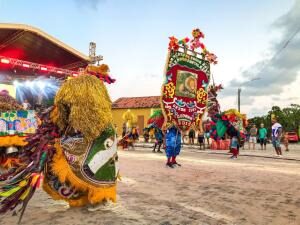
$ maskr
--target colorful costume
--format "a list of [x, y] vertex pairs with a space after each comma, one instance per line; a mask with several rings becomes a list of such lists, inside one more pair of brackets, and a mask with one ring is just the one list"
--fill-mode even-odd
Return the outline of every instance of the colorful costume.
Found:
[[118, 146], [121, 146], [123, 150], [128, 148], [131, 147], [134, 149], [134, 144], [139, 138], [139, 134], [137, 129], [136, 126], [137, 119], [135, 115], [129, 110], [127, 110], [122, 116], [122, 117], [124, 121], [123, 131], [122, 135], [122, 139], [118, 142]]
[[[185, 132], [192, 126], [199, 126], [202, 117], [207, 107], [208, 93], [208, 87], [210, 79], [210, 64], [217, 64], [216, 56], [208, 51], [200, 41], [200, 38], [204, 38], [204, 34], [198, 29], [194, 29], [192, 33], [193, 37], [190, 47], [188, 46], [189, 38], [185, 38], [179, 41], [174, 37], [170, 37], [169, 48], [169, 53], [167, 59], [165, 74], [165, 81], [162, 87], [162, 108], [164, 113], [167, 130], [166, 134], [167, 166], [174, 168], [173, 165], [178, 165], [176, 162], [176, 156], [180, 153], [181, 139], [181, 132]], [[200, 48], [203, 52], [196, 52], [196, 50]]]
[[166, 133], [166, 155], [168, 159], [167, 164], [172, 165], [174, 164], [181, 165], [176, 162], [176, 157], [180, 154], [181, 146], [181, 132], [175, 126], [169, 127]]
[[42, 123], [38, 128], [36, 133], [27, 139], [28, 144], [25, 148], [21, 160], [24, 164], [6, 179], [4, 184], [1, 188], [1, 204], [0, 213], [4, 213], [15, 208], [18, 204], [22, 203], [20, 219], [28, 202], [38, 187], [43, 186], [44, 190], [55, 200], [61, 199], [67, 201], [70, 206], [78, 206], [91, 205], [91, 209], [97, 204], [107, 200], [116, 201], [116, 180], [118, 176], [118, 170], [117, 163], [118, 159], [117, 152], [117, 142], [114, 128], [112, 123], [111, 102], [105, 86], [101, 80], [95, 76], [90, 75], [86, 72], [76, 78], [65, 81], [59, 90], [55, 98], [55, 106], [40, 115]]
[[231, 138], [230, 147], [231, 152], [234, 156], [231, 158], [236, 158], [239, 152], [239, 148], [241, 145], [241, 139], [245, 138], [245, 136], [243, 132], [243, 127], [246, 123], [246, 120], [245, 115], [241, 114], [235, 110], [231, 109], [221, 114], [217, 114], [212, 117], [212, 138], [217, 142], [221, 141], [219, 140], [224, 137], [225, 133]]
[[161, 152], [160, 149], [164, 141], [164, 135], [162, 131], [162, 127], [164, 122], [164, 117], [162, 111], [162, 110], [158, 109], [160, 110], [155, 110], [150, 117], [147, 122], [148, 125], [146, 129], [149, 131], [153, 132], [156, 140], [153, 150], [154, 153], [156, 148], [157, 147], [158, 147], [158, 151], [156, 152]]

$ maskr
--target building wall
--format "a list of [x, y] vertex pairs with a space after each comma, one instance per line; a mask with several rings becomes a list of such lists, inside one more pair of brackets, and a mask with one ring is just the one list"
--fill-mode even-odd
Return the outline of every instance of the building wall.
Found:
[[[122, 117], [123, 115], [128, 109], [127, 108], [125, 109], [112, 109], [113, 121], [113, 123], [117, 125], [117, 130], [118, 136], [121, 136], [122, 132], [122, 126], [124, 122]], [[158, 109], [160, 108], [139, 108], [137, 109], [130, 109], [131, 112], [138, 118], [139, 116], [143, 116], [144, 118], [144, 127], [148, 126], [147, 125], [147, 121], [151, 114], [153, 110]], [[143, 127], [139, 127], [140, 132], [142, 132]]]
[[2, 90], [6, 90], [10, 93], [8, 94], [14, 98], [16, 98], [16, 90], [15, 86], [11, 85], [3, 84], [0, 83], [0, 91]]

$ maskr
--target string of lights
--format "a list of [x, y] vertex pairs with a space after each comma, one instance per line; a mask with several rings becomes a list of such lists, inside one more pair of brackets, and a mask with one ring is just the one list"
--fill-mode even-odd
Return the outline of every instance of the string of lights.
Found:
[[41, 64], [30, 62], [18, 59], [6, 57], [4, 56], [0, 56], [0, 63], [3, 64], [9, 64], [9, 65], [21, 67], [35, 70], [39, 70], [43, 72], [55, 73], [61, 75], [66, 75], [76, 77], [78, 76], [78, 73], [74, 71], [65, 69], [57, 68], [58, 67], [49, 66]]

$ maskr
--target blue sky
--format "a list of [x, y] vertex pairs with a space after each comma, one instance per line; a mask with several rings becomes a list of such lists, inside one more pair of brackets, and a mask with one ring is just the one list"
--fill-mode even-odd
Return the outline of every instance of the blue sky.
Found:
[[[91, 40], [97, 43], [97, 53], [104, 56], [104, 62], [110, 65], [112, 76], [117, 79], [117, 83], [110, 86], [109, 90], [113, 100], [119, 97], [130, 96], [136, 96], [159, 95], [167, 51], [168, 37], [174, 35], [180, 38], [190, 35], [192, 29], [198, 27], [206, 34], [204, 42], [208, 49], [216, 54], [219, 59], [219, 64], [212, 69], [216, 82], [224, 84], [226, 91], [234, 94], [237, 90], [230, 86], [232, 80], [246, 81], [249, 77], [244, 77], [243, 72], [257, 62], [272, 55], [272, 44], [280, 39], [280, 32], [274, 31], [273, 24], [277, 19], [288, 12], [294, 5], [294, 0], [242, 0], [229, 1], [213, 0], [208, 1], [146, 0], [89, 0], [40, 1], [30, 0], [25, 1], [9, 0], [0, 0], [0, 22], [21, 23], [28, 24], [39, 28], [83, 53], [88, 54], [88, 45]], [[263, 109], [257, 107], [262, 96], [258, 96], [252, 103], [247, 99], [249, 103], [242, 106], [245, 112], [253, 115], [262, 113]], [[236, 97], [231, 94], [226, 94], [219, 99], [223, 105], [234, 107], [236, 103]], [[283, 93], [274, 93], [278, 97]]]

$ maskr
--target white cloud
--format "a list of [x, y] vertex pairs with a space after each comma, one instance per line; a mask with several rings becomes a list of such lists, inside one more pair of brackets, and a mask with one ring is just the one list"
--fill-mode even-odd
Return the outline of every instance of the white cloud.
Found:
[[[272, 42], [271, 51], [273, 55], [277, 53], [272, 59], [265, 59], [258, 61], [252, 66], [245, 70], [242, 74], [243, 79], [247, 81], [258, 77], [261, 79], [246, 84], [242, 81], [235, 79], [231, 80], [228, 85], [228, 89], [226, 91], [226, 85], [222, 96], [235, 96], [238, 87], [243, 87], [242, 96], [243, 101], [250, 104], [246, 109], [248, 114], [252, 114], [253, 115], [259, 113], [265, 114], [268, 111], [257, 110], [261, 108], [259, 106], [270, 109], [272, 105], [285, 106], [291, 103], [299, 103], [299, 97], [300, 74], [298, 73], [300, 70], [300, 32], [291, 39], [292, 35], [298, 30], [300, 29], [299, 20], [300, 22], [300, 0], [296, 0], [294, 6], [284, 15], [279, 18], [272, 24], [272, 28], [281, 32], [281, 37], [276, 41]], [[290, 38], [290, 42], [286, 43]], [[287, 46], [284, 49], [283, 46]]]

